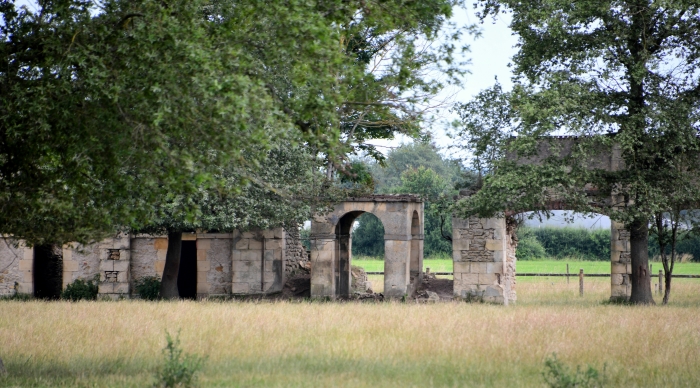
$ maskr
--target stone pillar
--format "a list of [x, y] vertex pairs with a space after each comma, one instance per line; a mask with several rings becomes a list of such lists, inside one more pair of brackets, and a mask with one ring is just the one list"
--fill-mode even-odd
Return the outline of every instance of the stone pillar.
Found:
[[321, 298], [326, 297], [335, 298], [335, 257], [338, 251], [337, 242], [334, 234], [319, 234], [310, 236], [311, 248], [311, 281], [310, 294], [312, 298]]
[[505, 292], [506, 288], [504, 284], [506, 269], [505, 254], [507, 250], [506, 231], [506, 221], [502, 218], [481, 219], [474, 217], [467, 220], [453, 217], [453, 250], [454, 294], [457, 298], [481, 300], [494, 303], [508, 304], [510, 295]]
[[210, 291], [210, 285], [208, 279], [208, 275], [211, 267], [211, 263], [208, 259], [207, 254], [211, 247], [211, 239], [203, 238], [196, 238], [197, 258], [197, 298], [200, 299], [208, 296]]
[[405, 236], [404, 239], [393, 239], [397, 236], [385, 236], [385, 258], [384, 281], [384, 293], [385, 297], [393, 298], [400, 297], [410, 293], [409, 284], [410, 286], [410, 266], [411, 240], [410, 236]]
[[156, 259], [153, 263], [156, 276], [160, 279], [162, 279], [167, 254], [168, 240], [167, 238], [154, 238], [154, 248], [156, 251]]
[[631, 295], [631, 287], [630, 278], [632, 270], [631, 266], [630, 237], [630, 232], [625, 229], [623, 224], [611, 220], [611, 298], [624, 298], [628, 299]]
[[[100, 244], [100, 247], [107, 246], [101, 249], [100, 254], [99, 275], [100, 273], [99, 295], [109, 297], [113, 299], [124, 297], [129, 295], [130, 273], [130, 241], [131, 239], [129, 235], [123, 234], [108, 240]], [[64, 258], [66, 253], [64, 249]]]
[[29, 294], [33, 295], [34, 291], [33, 265], [34, 259], [34, 251], [33, 247], [27, 247], [24, 241], [20, 241], [20, 246], [21, 257], [19, 263], [20, 279], [18, 292], [24, 294]]

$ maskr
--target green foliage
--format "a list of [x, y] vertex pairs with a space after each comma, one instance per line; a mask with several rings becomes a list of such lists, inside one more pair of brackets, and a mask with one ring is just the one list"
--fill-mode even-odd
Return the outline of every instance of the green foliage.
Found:
[[160, 293], [161, 283], [160, 279], [154, 276], [146, 276], [139, 279], [135, 282], [135, 289], [138, 294], [142, 299], [147, 300], [156, 300], [160, 299]]
[[181, 346], [179, 337], [180, 331], [174, 339], [166, 330], [166, 345], [162, 352], [165, 359], [164, 363], [159, 369], [156, 374], [156, 382], [155, 387], [171, 388], [176, 387], [188, 388], [196, 386], [197, 380], [197, 374], [203, 366], [205, 359], [199, 356], [190, 354], [183, 354], [183, 350]]
[[13, 294], [0, 296], [0, 300], [9, 301], [29, 301], [35, 298], [34, 297], [34, 296], [30, 294], [22, 293], [15, 293]]
[[516, 256], [519, 261], [523, 260], [528, 261], [548, 258], [548, 255], [538, 238], [534, 232], [534, 229], [525, 227], [520, 227], [517, 231], [518, 243], [516, 251]]
[[384, 228], [381, 222], [377, 217], [370, 213], [365, 213], [356, 219], [359, 225], [352, 232], [352, 248], [353, 256], [359, 256], [384, 257]]
[[61, 295], [62, 299], [73, 301], [86, 300], [96, 300], [98, 293], [98, 283], [99, 279], [97, 276], [93, 279], [85, 281], [84, 279], [77, 279], [73, 282], [67, 285], [65, 291], [64, 289]]
[[545, 370], [542, 374], [545, 382], [550, 388], [598, 388], [604, 386], [605, 380], [605, 365], [603, 369], [603, 373], [599, 373], [596, 369], [589, 365], [585, 371], [581, 370], [581, 366], [577, 366], [575, 371], [571, 371], [570, 368], [557, 359], [556, 353], [555, 353], [545, 359]]
[[524, 234], [533, 233], [540, 243], [549, 257], [560, 259], [570, 257], [576, 258], [582, 260], [589, 260], [610, 261], [610, 229], [597, 229], [591, 230], [583, 228], [569, 228], [545, 227], [543, 228], [522, 228]]

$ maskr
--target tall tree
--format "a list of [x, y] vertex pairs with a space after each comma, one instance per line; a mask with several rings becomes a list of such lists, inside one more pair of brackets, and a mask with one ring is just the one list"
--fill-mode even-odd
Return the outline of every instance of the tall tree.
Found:
[[[572, 149], [562, 153], [556, 141], [551, 142], [551, 157], [539, 159], [537, 164], [522, 165], [503, 157], [496, 158], [480, 192], [460, 204], [463, 214], [491, 215], [504, 210], [545, 210], [547, 202], [553, 198], [567, 202], [573, 210], [600, 212], [600, 207], [614, 219], [623, 222], [631, 233], [632, 291], [630, 302], [644, 304], [653, 303], [648, 264], [648, 225], [654, 213], [672, 208], [669, 198], [662, 193], [675, 182], [666, 179], [675, 162], [680, 159], [692, 161], [691, 168], [681, 171], [685, 181], [697, 183], [698, 140], [700, 99], [700, 5], [693, 1], [672, 2], [643, 0], [615, 1], [580, 0], [576, 1], [548, 0], [525, 2], [510, 0], [480, 0], [482, 19], [505, 10], [512, 13], [511, 29], [519, 36], [518, 52], [513, 59], [515, 84], [512, 94], [507, 97], [507, 117], [490, 120], [510, 123], [497, 149], [521, 159], [534, 158], [554, 136], [563, 134], [577, 136]], [[595, 168], [595, 160], [603, 149], [610, 151], [619, 146], [623, 163], [616, 172]], [[600, 196], [593, 207], [590, 195]], [[473, 109], [463, 116], [478, 115]]]

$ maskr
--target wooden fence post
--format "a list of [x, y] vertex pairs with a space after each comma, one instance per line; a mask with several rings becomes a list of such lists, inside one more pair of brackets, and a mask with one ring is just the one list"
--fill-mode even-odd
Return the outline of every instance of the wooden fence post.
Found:
[[662, 295], [663, 293], [662, 281], [663, 277], [663, 271], [661, 270], [659, 270], [658, 279], [658, 291], [659, 295]]
[[579, 290], [580, 296], [583, 296], [584, 292], [584, 271], [581, 267], [579, 274]]
[[567, 284], [569, 284], [569, 265], [567, 262], [566, 267], [566, 274], [567, 274], [566, 276]]

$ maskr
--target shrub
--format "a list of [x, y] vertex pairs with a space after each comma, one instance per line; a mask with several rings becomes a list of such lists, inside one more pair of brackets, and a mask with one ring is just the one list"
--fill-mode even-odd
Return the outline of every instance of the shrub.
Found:
[[547, 253], [531, 228], [520, 228], [517, 233], [518, 235], [518, 245], [516, 251], [516, 256], [518, 260], [535, 260], [548, 258]]
[[204, 359], [196, 355], [187, 354], [183, 355], [183, 351], [180, 346], [179, 333], [174, 339], [166, 330], [166, 345], [163, 351], [165, 362], [156, 374], [157, 381], [155, 387], [191, 387], [196, 385], [197, 373], [203, 365]]
[[[602, 387], [604, 384], [604, 373], [600, 374], [597, 370], [589, 365], [586, 371], [582, 371], [579, 365], [573, 373], [569, 367], [565, 365], [557, 359], [555, 352], [545, 360], [545, 369], [543, 376], [546, 384], [552, 388], [587, 388]], [[605, 371], [605, 365], [603, 371]]]
[[62, 293], [60, 298], [65, 299], [72, 301], [85, 300], [96, 300], [98, 293], [98, 279], [96, 275], [94, 279], [86, 281], [82, 279], [77, 279], [73, 282], [67, 285], [66, 289]]
[[149, 300], [156, 300], [160, 299], [160, 293], [161, 281], [157, 277], [153, 276], [147, 276], [141, 278], [135, 282], [135, 288], [137, 292], [142, 299]]

